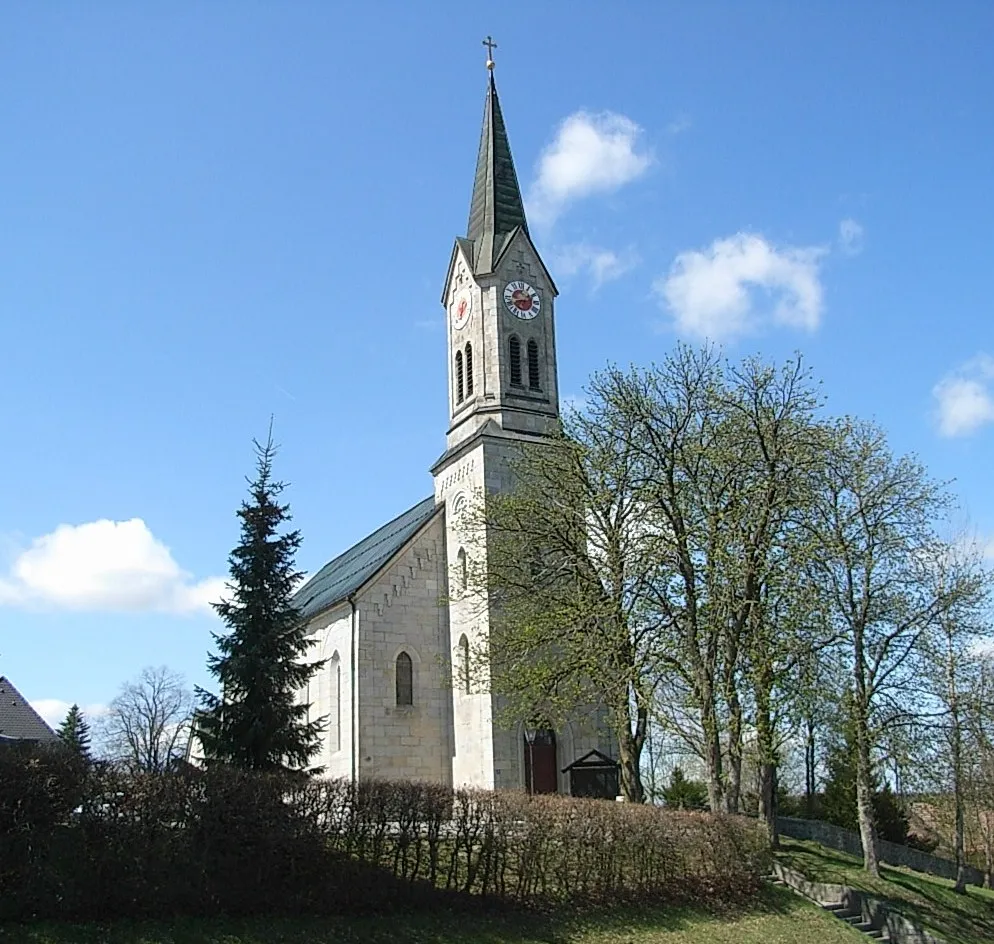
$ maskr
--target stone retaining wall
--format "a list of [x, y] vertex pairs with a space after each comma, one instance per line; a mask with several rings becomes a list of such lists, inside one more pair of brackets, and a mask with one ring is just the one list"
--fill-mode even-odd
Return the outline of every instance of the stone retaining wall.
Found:
[[[810, 839], [834, 849], [862, 857], [862, 847], [859, 834], [823, 821], [778, 816], [777, 825], [779, 833], [796, 839]], [[878, 840], [880, 861], [893, 866], [905, 866], [913, 870], [956, 881], [956, 867], [954, 862], [902, 845], [882, 840]], [[966, 866], [966, 879], [969, 884], [982, 887], [984, 883], [983, 872], [971, 866]]]
[[945, 940], [935, 936], [916, 925], [879, 900], [848, 886], [810, 881], [805, 875], [774, 861], [773, 873], [787, 885], [805, 896], [825, 906], [844, 906], [851, 914], [861, 914], [862, 920], [876, 929], [885, 931], [893, 944], [946, 944]]

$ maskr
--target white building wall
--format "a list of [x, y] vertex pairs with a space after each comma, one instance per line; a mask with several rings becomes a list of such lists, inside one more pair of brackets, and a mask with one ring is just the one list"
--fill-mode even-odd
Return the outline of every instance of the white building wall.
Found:
[[310, 720], [325, 718], [326, 726], [319, 752], [312, 761], [313, 765], [324, 767], [324, 776], [351, 778], [353, 769], [353, 745], [352, 712], [353, 698], [352, 643], [352, 606], [346, 602], [313, 619], [310, 625], [310, 633], [317, 640], [309, 655], [316, 660], [327, 660], [324, 666], [311, 678], [304, 696], [311, 705]]

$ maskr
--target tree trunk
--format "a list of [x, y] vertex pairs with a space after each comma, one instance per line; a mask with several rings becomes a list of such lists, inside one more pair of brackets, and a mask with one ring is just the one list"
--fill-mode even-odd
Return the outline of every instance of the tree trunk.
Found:
[[728, 767], [725, 787], [724, 806], [726, 813], [735, 814], [739, 812], [741, 789], [743, 748], [742, 743], [743, 713], [737, 685], [739, 654], [739, 638], [744, 622], [733, 619], [725, 631], [722, 673], [722, 684], [724, 701], [728, 716], [727, 731], [727, 751]]
[[868, 727], [863, 707], [858, 704], [856, 721], [857, 758], [856, 781], [857, 805], [857, 813], [863, 853], [865, 870], [873, 876], [879, 876], [879, 860], [876, 829], [873, 816], [872, 801], [872, 773]]
[[992, 830], [985, 836], [985, 863], [984, 886], [988, 889], [994, 889], [994, 830]]
[[954, 782], [955, 827], [954, 850], [954, 858], [956, 866], [956, 878], [954, 891], [959, 894], [966, 894], [965, 829], [964, 801], [961, 778], [962, 767], [961, 758], [962, 747], [960, 733], [958, 711], [954, 705], [952, 739], [952, 759]]
[[766, 761], [760, 764], [759, 814], [764, 823], [770, 846], [773, 850], [779, 848], [779, 840], [777, 826], [777, 764]]
[[742, 763], [742, 709], [736, 692], [727, 698], [727, 704], [729, 711], [727, 744], [728, 762], [727, 782], [724, 800], [724, 808], [727, 813], [734, 814], [739, 812], [741, 789]]
[[644, 741], [646, 717], [644, 712], [638, 712], [636, 734], [632, 734], [630, 716], [616, 733], [618, 738], [621, 792], [628, 802], [642, 803], [646, 800], [641, 775], [641, 752]]
[[816, 768], [815, 726], [812, 717], [807, 717], [806, 722], [805, 761], [805, 806], [808, 817], [813, 817], [816, 791]]
[[954, 892], [958, 894], [966, 894], [964, 799], [962, 785], [962, 735], [957, 686], [955, 649], [950, 641], [948, 656], [948, 666], [947, 679], [951, 726], [951, 759], [953, 782], [955, 832], [954, 841], [954, 859], [956, 866], [956, 876]]
[[762, 678], [755, 688], [757, 748], [760, 762], [759, 815], [764, 822], [771, 849], [779, 846], [777, 826], [777, 759], [773, 741], [773, 725], [770, 708], [770, 694], [767, 678]]
[[707, 767], [709, 808], [714, 814], [723, 810], [723, 788], [722, 759], [718, 723], [715, 709], [713, 689], [708, 688], [701, 704], [701, 719], [704, 741], [705, 762]]

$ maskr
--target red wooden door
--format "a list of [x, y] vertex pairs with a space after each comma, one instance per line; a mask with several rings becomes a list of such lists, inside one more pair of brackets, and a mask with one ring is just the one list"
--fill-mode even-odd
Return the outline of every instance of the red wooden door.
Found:
[[534, 741], [530, 743], [526, 737], [524, 743], [525, 767], [525, 784], [529, 793], [538, 794], [553, 794], [558, 792], [558, 777], [555, 733], [551, 730], [541, 730], [535, 733]]

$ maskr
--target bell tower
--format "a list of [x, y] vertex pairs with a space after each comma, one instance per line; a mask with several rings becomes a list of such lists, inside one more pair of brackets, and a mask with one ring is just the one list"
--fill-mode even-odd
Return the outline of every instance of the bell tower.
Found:
[[446, 450], [433, 466], [436, 503], [445, 505], [445, 543], [448, 575], [447, 602], [453, 707], [453, 785], [523, 790], [526, 784], [521, 732], [494, 727], [495, 695], [488, 691], [477, 665], [470, 671], [469, 660], [486, 648], [493, 603], [466, 578], [485, 564], [486, 544], [470, 533], [462, 509], [482, 494], [509, 488], [514, 458], [523, 444], [543, 442], [560, 428], [554, 321], [557, 288], [531, 239], [493, 74], [492, 45], [488, 37], [488, 84], [466, 236], [455, 240], [441, 299], [447, 323], [448, 423]]
[[556, 428], [559, 412], [554, 323], [556, 287], [531, 240], [490, 61], [483, 123], [466, 236], [456, 240], [441, 300], [447, 315], [449, 412], [448, 449], [458, 446], [492, 423], [508, 433], [544, 435]]

